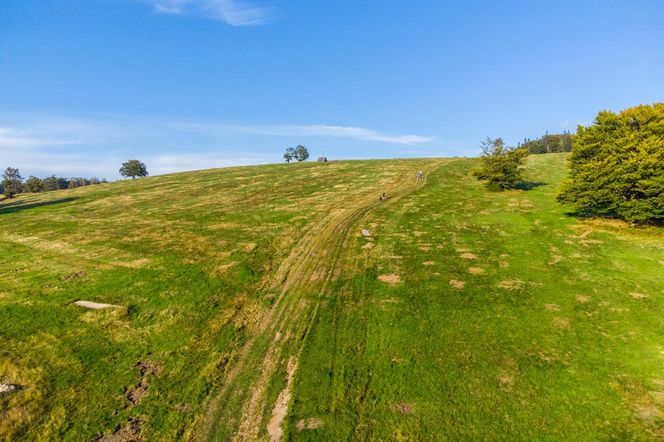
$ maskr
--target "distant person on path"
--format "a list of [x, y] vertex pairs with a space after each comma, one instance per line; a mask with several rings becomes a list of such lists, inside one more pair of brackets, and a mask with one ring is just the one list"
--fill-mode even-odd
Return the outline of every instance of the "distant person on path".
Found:
[[426, 177], [423, 171], [420, 170], [416, 175], [416, 183], [424, 182]]

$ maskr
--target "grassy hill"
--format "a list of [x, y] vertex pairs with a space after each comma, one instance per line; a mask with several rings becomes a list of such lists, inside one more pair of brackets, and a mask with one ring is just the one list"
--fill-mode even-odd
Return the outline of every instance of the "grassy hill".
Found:
[[[635, 229], [620, 223], [575, 219], [554, 201], [564, 170], [565, 153], [530, 157], [527, 172], [533, 189], [490, 193], [469, 175], [474, 159], [436, 159], [316, 163], [234, 168], [178, 174], [23, 197], [0, 204], [0, 382], [26, 386], [22, 391], [0, 394], [0, 436], [9, 439], [171, 439], [248, 440], [280, 436], [303, 440], [484, 438], [525, 439], [664, 438], [664, 332], [661, 315], [664, 307], [664, 237], [660, 229]], [[94, 311], [73, 304], [78, 299], [118, 305]], [[427, 184], [415, 184], [415, 171], [428, 171]]]

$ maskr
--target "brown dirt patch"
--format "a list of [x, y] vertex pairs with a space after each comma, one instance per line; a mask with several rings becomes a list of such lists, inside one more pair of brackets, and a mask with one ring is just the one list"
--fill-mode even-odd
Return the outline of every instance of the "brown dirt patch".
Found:
[[633, 292], [628, 295], [633, 299], [638, 300], [648, 299], [648, 295], [642, 293], [634, 292]]
[[656, 406], [652, 404], [642, 404], [635, 407], [638, 418], [642, 420], [652, 420], [656, 418], [662, 418], [663, 414], [660, 409]]
[[590, 297], [589, 297], [585, 295], [577, 295], [576, 298], [578, 302], [582, 303], [586, 303], [590, 301]]
[[396, 284], [402, 281], [401, 280], [399, 276], [400, 275], [392, 274], [386, 274], [378, 276], [378, 279], [383, 282], [390, 284]]
[[161, 373], [161, 367], [156, 363], [149, 361], [140, 361], [134, 366], [139, 369], [139, 373], [141, 377], [139, 382], [133, 386], [125, 389], [125, 395], [127, 400], [126, 407], [132, 407], [138, 404], [142, 398], [148, 395], [148, 376], [152, 375], [157, 376]]
[[470, 274], [476, 275], [480, 275], [485, 273], [485, 269], [484, 268], [476, 267], [470, 267], [468, 270]]
[[465, 282], [463, 281], [451, 279], [449, 282], [452, 287], [456, 289], [463, 289], [465, 286]]
[[323, 421], [318, 418], [309, 418], [307, 419], [302, 419], [296, 422], [296, 427], [297, 431], [310, 430], [314, 430], [319, 428], [323, 425]]
[[394, 411], [404, 414], [412, 414], [414, 409], [414, 405], [409, 403], [398, 403], [396, 404], [392, 404], [391, 407]]
[[499, 386], [502, 390], [509, 391], [511, 390], [514, 382], [514, 379], [512, 375], [508, 373], [503, 372], [498, 375], [497, 379]]
[[460, 258], [465, 259], [473, 260], [477, 259], [477, 256], [474, 254], [470, 252], [464, 252], [460, 254]]
[[295, 357], [290, 357], [287, 368], [287, 385], [280, 393], [274, 406], [271, 418], [267, 426], [268, 433], [272, 442], [276, 442], [280, 441], [283, 434], [281, 426], [284, 419], [286, 417], [291, 396], [291, 391], [294, 378], [299, 363]]
[[507, 280], [503, 281], [498, 284], [498, 287], [501, 288], [509, 290], [518, 290], [523, 288], [524, 284], [524, 282], [520, 280], [516, 279], [512, 280]]
[[123, 424], [118, 425], [112, 433], [103, 435], [98, 435], [94, 440], [101, 442], [141, 442], [146, 440], [141, 434], [141, 428], [143, 423], [140, 418], [133, 418]]
[[77, 271], [79, 272], [75, 272], [65, 275], [63, 275], [61, 279], [65, 281], [74, 280], [82, 278], [86, 275], [86, 272], [82, 271]]

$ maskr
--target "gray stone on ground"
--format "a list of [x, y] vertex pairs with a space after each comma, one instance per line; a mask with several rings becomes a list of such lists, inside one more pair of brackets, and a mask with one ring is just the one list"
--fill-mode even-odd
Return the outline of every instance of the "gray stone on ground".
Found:
[[11, 393], [15, 392], [22, 389], [22, 387], [18, 385], [14, 384], [8, 384], [0, 383], [0, 394]]
[[100, 303], [88, 301], [80, 300], [74, 302], [74, 304], [85, 308], [97, 310], [101, 309], [110, 308], [119, 308], [120, 306], [109, 304]]

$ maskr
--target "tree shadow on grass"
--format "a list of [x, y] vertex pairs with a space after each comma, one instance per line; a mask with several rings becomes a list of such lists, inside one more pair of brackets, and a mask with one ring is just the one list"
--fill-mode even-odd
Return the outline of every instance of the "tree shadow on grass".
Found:
[[542, 182], [520, 181], [522, 182], [517, 183], [515, 187], [515, 189], [524, 190], [531, 190], [536, 188], [539, 187], [548, 185], [548, 183]]
[[14, 213], [29, 209], [47, 206], [61, 204], [73, 201], [79, 199], [75, 197], [68, 197], [59, 199], [47, 201], [32, 202], [20, 200], [16, 200], [8, 202], [3, 202], [8, 200], [0, 201], [0, 215], [2, 215]]

